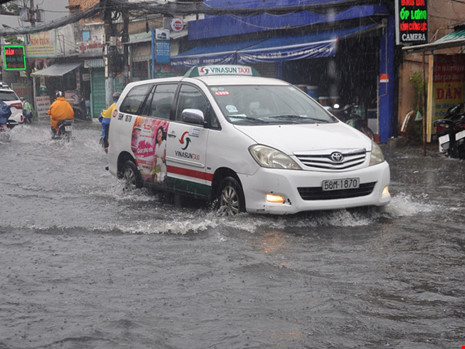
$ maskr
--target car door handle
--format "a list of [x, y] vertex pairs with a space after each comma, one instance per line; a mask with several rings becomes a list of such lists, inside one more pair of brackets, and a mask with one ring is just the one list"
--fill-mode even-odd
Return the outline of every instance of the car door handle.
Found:
[[175, 133], [172, 133], [168, 134], [168, 137], [176, 137], [176, 134]]

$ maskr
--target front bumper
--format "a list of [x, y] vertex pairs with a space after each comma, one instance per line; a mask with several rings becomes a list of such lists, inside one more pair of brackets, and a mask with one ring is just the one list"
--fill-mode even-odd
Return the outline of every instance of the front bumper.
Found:
[[[281, 170], [261, 168], [253, 175], [239, 175], [243, 188], [247, 212], [284, 215], [308, 211], [339, 209], [364, 206], [382, 206], [388, 204], [391, 198], [388, 192], [383, 192], [390, 182], [390, 172], [388, 163], [384, 162], [380, 164], [352, 171], [342, 172], [320, 172], [300, 170]], [[319, 199], [311, 200], [304, 200], [299, 192], [298, 188], [313, 189], [321, 188], [323, 180], [334, 179], [353, 178], [358, 176], [361, 185], [375, 185], [369, 194], [363, 193], [355, 197], [346, 197], [321, 199], [321, 193]], [[285, 199], [285, 203], [269, 203], [265, 199], [267, 193], [282, 195]]]

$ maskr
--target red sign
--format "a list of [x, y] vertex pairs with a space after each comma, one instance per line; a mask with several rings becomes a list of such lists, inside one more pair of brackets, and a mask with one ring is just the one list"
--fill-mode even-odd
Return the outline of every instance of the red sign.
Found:
[[173, 18], [170, 23], [170, 26], [173, 31], [178, 32], [183, 30], [184, 26], [184, 22], [179, 18]]
[[386, 73], [381, 73], [380, 76], [380, 83], [388, 83], [389, 81], [389, 75]]

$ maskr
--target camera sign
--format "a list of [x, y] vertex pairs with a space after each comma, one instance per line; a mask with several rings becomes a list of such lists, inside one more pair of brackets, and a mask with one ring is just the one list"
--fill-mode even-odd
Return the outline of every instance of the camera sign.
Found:
[[428, 33], [428, 21], [427, 0], [396, 0], [395, 4], [396, 10], [396, 42], [398, 45], [413, 44], [423, 44], [428, 42], [427, 31]]

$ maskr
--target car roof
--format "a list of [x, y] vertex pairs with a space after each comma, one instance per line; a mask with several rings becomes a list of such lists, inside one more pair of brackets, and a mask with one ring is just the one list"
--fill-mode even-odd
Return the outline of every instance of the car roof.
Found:
[[19, 98], [15, 92], [14, 90], [10, 89], [6, 89], [0, 88], [0, 93], [3, 95], [13, 95], [16, 97], [14, 98], [19, 100]]
[[191, 78], [185, 78], [188, 79], [193, 79], [202, 81], [205, 85], [209, 86], [224, 85], [289, 85], [289, 83], [278, 79], [254, 76], [238, 76], [224, 75], [226, 76], [218, 75], [212, 76], [202, 76]]
[[182, 76], [166, 78], [161, 78], [151, 79], [129, 83], [124, 90], [129, 90], [136, 86], [147, 84], [154, 84], [185, 81], [195, 82], [193, 81], [202, 82], [205, 86], [210, 86], [255, 85], [269, 85], [286, 86], [291, 85], [287, 82], [273, 78], [261, 77], [256, 70], [252, 67], [240, 65], [209, 65], [205, 66], [194, 66]]
[[283, 86], [290, 85], [289, 83], [279, 79], [254, 76], [244, 76], [222, 75], [214, 75], [210, 76], [206, 76], [188, 77], [182, 76], [166, 78], [160, 78], [144, 80], [130, 83], [125, 87], [128, 90], [136, 86], [147, 84], [175, 82], [187, 81], [188, 82], [199, 81], [208, 86], [216, 86], [221, 85], [221, 86], [244, 85], [279, 85]]
[[7, 84], [3, 82], [0, 82], [0, 89], [8, 90], [12, 90], [10, 86]]

